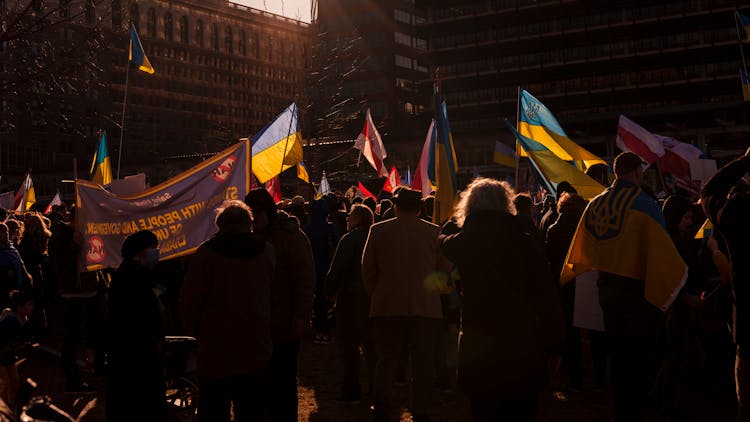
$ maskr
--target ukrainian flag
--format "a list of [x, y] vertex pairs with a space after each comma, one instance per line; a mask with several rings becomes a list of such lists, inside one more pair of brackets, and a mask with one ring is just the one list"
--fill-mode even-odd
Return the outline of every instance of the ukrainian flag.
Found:
[[[519, 99], [520, 103], [518, 127], [517, 129], [519, 133], [543, 145], [561, 159], [565, 161], [582, 161], [586, 168], [599, 164], [607, 165], [605, 161], [577, 144], [569, 138], [549, 109], [542, 103], [527, 91], [521, 90]], [[524, 156], [523, 151], [519, 151], [520, 156]]]
[[580, 275], [593, 269], [645, 281], [645, 298], [652, 304], [663, 310], [667, 309], [679, 293], [687, 278], [687, 267], [678, 252], [665, 228], [664, 217], [657, 203], [631, 181], [616, 180], [611, 187], [591, 201], [587, 207], [576, 231], [561, 273], [561, 283], [565, 284]]
[[495, 148], [493, 156], [493, 161], [498, 164], [504, 165], [510, 167], [515, 168], [517, 164], [516, 161], [516, 154], [514, 150], [506, 145], [499, 141], [495, 141]]
[[742, 35], [738, 33], [738, 37], [740, 37], [741, 41], [746, 42], [750, 42], [750, 17], [743, 15], [736, 11], [736, 18], [740, 25], [742, 31]]
[[435, 136], [433, 137], [434, 147], [430, 149], [430, 158], [428, 162], [428, 170], [436, 188], [433, 217], [433, 223], [441, 224], [452, 217], [457, 191], [457, 161], [447, 113], [447, 107], [445, 101], [441, 101], [436, 86], [434, 96], [436, 113], [435, 122]]
[[696, 234], [694, 238], [697, 239], [703, 239], [710, 238], [713, 234], [713, 225], [710, 221], [709, 219], [706, 219]]
[[558, 184], [563, 181], [569, 182], [578, 192], [583, 198], [590, 199], [600, 194], [605, 188], [605, 187], [569, 163], [560, 158], [544, 145], [519, 133], [506, 121], [509, 128], [515, 135], [521, 148], [529, 158], [536, 171], [540, 175], [544, 182], [548, 191], [554, 193]]
[[744, 69], [740, 69], [740, 74], [742, 89], [743, 97], [744, 101], [750, 101], [750, 77]]
[[306, 183], [310, 183], [309, 174], [307, 169], [303, 161], [300, 161], [297, 165], [297, 177], [301, 180], [305, 181]]
[[254, 136], [251, 142], [252, 146], [252, 170], [259, 183], [265, 183], [270, 179], [301, 162], [303, 158], [302, 137], [298, 117], [298, 110], [296, 104], [292, 104]]
[[108, 185], [112, 183], [112, 177], [111, 164], [106, 142], [106, 132], [102, 132], [97, 150], [94, 156], [90, 172], [90, 178], [92, 182], [99, 184], [103, 186]]
[[140, 70], [149, 74], [154, 74], [155, 71], [144, 51], [138, 35], [133, 24], [131, 22], [130, 32], [129, 61]]

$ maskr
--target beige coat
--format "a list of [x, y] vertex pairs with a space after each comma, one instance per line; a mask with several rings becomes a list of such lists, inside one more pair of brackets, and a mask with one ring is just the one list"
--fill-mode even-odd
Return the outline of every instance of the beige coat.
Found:
[[439, 253], [437, 239], [440, 230], [437, 225], [419, 220], [415, 215], [390, 219], [376, 224], [371, 227], [362, 258], [364, 284], [371, 297], [370, 317], [413, 316], [432, 318], [442, 318], [440, 295], [432, 285], [428, 277], [435, 274], [439, 268], [444, 268], [444, 260]]

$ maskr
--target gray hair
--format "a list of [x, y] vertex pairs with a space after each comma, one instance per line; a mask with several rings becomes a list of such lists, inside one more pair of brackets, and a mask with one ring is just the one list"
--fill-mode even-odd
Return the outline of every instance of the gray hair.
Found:
[[483, 211], [501, 211], [510, 214], [515, 214], [515, 208], [512, 201], [514, 194], [513, 188], [506, 182], [493, 179], [479, 177], [473, 180], [461, 194], [460, 199], [455, 208], [454, 216], [459, 226], [463, 226], [466, 217], [476, 212]]

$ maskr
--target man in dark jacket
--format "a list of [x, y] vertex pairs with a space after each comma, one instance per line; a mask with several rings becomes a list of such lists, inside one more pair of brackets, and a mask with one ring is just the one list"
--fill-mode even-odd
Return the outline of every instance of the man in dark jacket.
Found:
[[[567, 181], [562, 181], [556, 186], [555, 198], [549, 208], [545, 213], [540, 220], [539, 227], [542, 233], [546, 233], [550, 226], [556, 222], [558, 217], [558, 208], [555, 201], [559, 202], [562, 195], [565, 191], [571, 194], [577, 194], [577, 190]], [[547, 205], [547, 201], [545, 199], [545, 206]]]
[[128, 236], [122, 246], [123, 261], [113, 275], [109, 293], [107, 390], [107, 421], [128, 421], [140, 419], [146, 414], [150, 420], [166, 420], [163, 344], [164, 335], [159, 303], [153, 289], [155, 284], [152, 269], [159, 257], [157, 236], [150, 231], [144, 230]]
[[251, 191], [245, 198], [245, 203], [252, 209], [254, 217], [254, 230], [273, 246], [275, 255], [276, 267], [274, 278], [271, 284], [271, 333], [273, 344], [273, 352], [268, 368], [268, 379], [269, 411], [271, 419], [275, 422], [296, 421], [298, 412], [297, 387], [297, 365], [301, 336], [309, 321], [315, 283], [315, 270], [310, 242], [301, 230], [297, 218], [277, 209], [272, 197], [263, 187]]
[[706, 183], [701, 194], [701, 200], [707, 216], [726, 242], [732, 266], [732, 285], [735, 299], [734, 332], [734, 339], [737, 346], [736, 363], [736, 388], [738, 399], [738, 421], [750, 421], [750, 258], [750, 186], [750, 147], [744, 155], [721, 169]]

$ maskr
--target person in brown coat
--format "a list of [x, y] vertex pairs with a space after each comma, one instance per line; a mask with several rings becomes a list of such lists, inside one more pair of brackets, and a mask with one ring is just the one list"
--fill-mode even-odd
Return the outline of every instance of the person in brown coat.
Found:
[[309, 323], [315, 284], [315, 271], [311, 246], [305, 234], [301, 230], [297, 218], [277, 209], [272, 197], [263, 187], [252, 191], [245, 197], [245, 203], [252, 209], [254, 217], [254, 230], [273, 246], [276, 263], [276, 268], [271, 287], [271, 332], [273, 344], [273, 354], [269, 363], [268, 376], [268, 392], [269, 396], [268, 409], [271, 421], [296, 422], [298, 411], [297, 388], [297, 363], [300, 345], [300, 338], [304, 329]]
[[229, 421], [231, 404], [237, 421], [262, 421], [265, 411], [266, 367], [271, 357], [272, 347], [270, 324], [270, 288], [274, 270], [273, 248], [258, 235], [251, 232], [252, 220], [250, 209], [243, 203], [235, 200], [224, 203], [216, 219], [218, 233], [200, 246], [191, 261], [181, 293], [180, 310], [187, 334], [194, 336], [198, 342], [198, 371], [200, 394], [199, 419], [210, 421]]
[[439, 290], [430, 282], [437, 276], [439, 269], [446, 269], [438, 250], [437, 237], [440, 229], [437, 225], [418, 219], [421, 202], [421, 193], [406, 188], [401, 190], [395, 198], [395, 218], [378, 223], [371, 227], [362, 258], [364, 284], [371, 297], [370, 316], [372, 324], [373, 341], [377, 358], [374, 388], [375, 421], [385, 421], [398, 420], [391, 402], [392, 386], [395, 380], [399, 357], [403, 346], [407, 344], [411, 345], [413, 367], [412, 412], [414, 422], [427, 421], [428, 396], [434, 364], [434, 355], [436, 340], [442, 325], [442, 313]]

